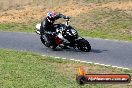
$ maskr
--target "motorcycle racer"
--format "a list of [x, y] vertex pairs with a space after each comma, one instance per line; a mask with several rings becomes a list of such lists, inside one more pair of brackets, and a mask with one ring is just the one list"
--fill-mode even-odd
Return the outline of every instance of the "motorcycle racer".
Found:
[[45, 39], [46, 37], [45, 41], [46, 39], [46, 45], [49, 47], [51, 45], [51, 41], [49, 39], [50, 36], [54, 36], [55, 34], [55, 29], [53, 23], [54, 25], [55, 20], [59, 19], [60, 18], [65, 18], [63, 19], [70, 18], [62, 14], [57, 14], [53, 11], [49, 11], [51, 12], [48, 12], [46, 17], [42, 20], [40, 28], [40, 34], [42, 37], [45, 33]]

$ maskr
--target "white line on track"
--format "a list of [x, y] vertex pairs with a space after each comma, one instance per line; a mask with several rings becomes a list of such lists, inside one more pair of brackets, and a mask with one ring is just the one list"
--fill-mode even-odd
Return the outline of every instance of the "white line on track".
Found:
[[[77, 62], [79, 62], [91, 64], [99, 65], [107, 67], [111, 67], [115, 68], [124, 69], [130, 70], [132, 69], [122, 67], [109, 65], [104, 64], [96, 63], [85, 61], [73, 59], [62, 58], [60, 57], [48, 56], [50, 57], [58, 59], [69, 60]], [[43, 55], [41, 56], [45, 56], [47, 55]]]

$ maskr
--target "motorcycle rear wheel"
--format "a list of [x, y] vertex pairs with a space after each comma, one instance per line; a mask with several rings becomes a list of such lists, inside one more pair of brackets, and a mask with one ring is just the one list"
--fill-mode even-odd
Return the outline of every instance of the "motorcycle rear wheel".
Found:
[[57, 46], [56, 44], [52, 44], [52, 45], [47, 44], [44, 38], [44, 36], [42, 37], [41, 35], [40, 38], [41, 41], [45, 46], [50, 48], [54, 50]]
[[43, 44], [47, 47], [48, 47], [44, 38], [45, 37], [40, 36], [40, 39]]

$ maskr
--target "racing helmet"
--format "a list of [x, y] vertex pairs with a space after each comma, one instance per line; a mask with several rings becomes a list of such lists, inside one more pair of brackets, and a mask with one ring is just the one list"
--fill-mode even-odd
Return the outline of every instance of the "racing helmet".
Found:
[[47, 13], [47, 18], [50, 23], [53, 23], [55, 20], [56, 13], [53, 11], [51, 11]]

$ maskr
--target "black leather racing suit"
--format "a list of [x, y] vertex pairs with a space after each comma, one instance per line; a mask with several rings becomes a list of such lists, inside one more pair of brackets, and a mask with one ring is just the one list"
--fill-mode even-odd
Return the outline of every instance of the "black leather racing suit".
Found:
[[52, 22], [49, 22], [49, 21], [46, 16], [45, 18], [44, 18], [41, 23], [40, 31], [40, 35], [43, 36], [44, 33], [46, 40], [45, 38], [48, 48], [51, 44], [51, 41], [49, 40], [49, 36], [52, 36], [55, 31], [54, 25], [53, 25], [55, 20], [59, 19], [60, 18], [64, 18], [65, 20], [66, 16], [62, 14], [59, 14], [55, 16], [53, 20], [52, 18]]

